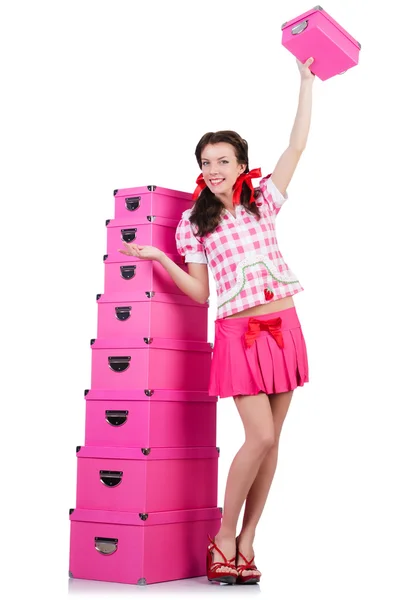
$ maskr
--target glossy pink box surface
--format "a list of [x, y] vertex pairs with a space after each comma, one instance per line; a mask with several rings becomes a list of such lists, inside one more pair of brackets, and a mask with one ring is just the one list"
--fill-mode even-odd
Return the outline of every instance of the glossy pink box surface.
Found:
[[177, 254], [175, 235], [178, 221], [159, 217], [149, 216], [143, 218], [138, 215], [132, 215], [129, 219], [125, 218], [109, 220], [106, 222], [107, 232], [107, 254], [115, 253], [120, 249], [124, 248], [123, 242], [154, 246], [169, 254]]
[[204, 393], [161, 390], [151, 392], [142, 390], [133, 390], [125, 392], [115, 391], [95, 391], [89, 390], [86, 395], [85, 446], [153, 447], [216, 447], [216, 407], [217, 397], [211, 397]]
[[77, 449], [77, 484], [76, 507], [81, 508], [101, 510], [128, 511], [144, 513], [214, 507], [217, 503], [217, 483], [219, 451], [216, 447], [175, 448], [125, 448], [84, 446]]
[[149, 339], [147, 344], [143, 338], [119, 339], [96, 339], [92, 344], [91, 389], [114, 390], [145, 389], [161, 389], [195, 391], [208, 391], [212, 351], [211, 344], [202, 342], [191, 342], [160, 338]]
[[317, 6], [283, 25], [282, 30], [282, 43], [300, 62], [305, 62], [309, 57], [313, 57], [314, 61], [310, 68], [313, 73], [322, 80], [326, 80], [351, 68], [358, 64], [361, 45], [327, 13], [321, 7]]
[[[176, 285], [163, 267], [156, 261], [146, 260], [131, 256], [127, 256], [120, 253], [115, 253], [110, 255], [105, 255], [104, 260], [105, 271], [104, 284], [104, 289], [105, 293], [119, 293], [127, 295], [132, 292], [139, 291], [147, 292], [151, 291], [163, 293], [176, 294], [184, 294]], [[167, 255], [186, 272], [187, 268], [180, 255]]]
[[208, 326], [208, 303], [202, 304], [196, 302], [185, 295], [155, 293], [151, 295], [141, 291], [127, 294], [116, 294], [106, 293], [97, 297], [98, 309], [97, 330], [99, 338], [159, 337], [193, 341], [206, 341]]
[[141, 186], [116, 190], [114, 194], [115, 198], [115, 218], [124, 218], [133, 214], [145, 217], [151, 215], [173, 219], [180, 220], [182, 213], [193, 206], [192, 193], [188, 193], [157, 186]]
[[191, 510], [151, 513], [144, 520], [136, 513], [75, 509], [70, 516], [70, 557], [69, 562], [70, 576], [74, 578], [141, 585], [206, 576], [206, 549], [208, 545], [207, 533], [212, 537], [218, 532], [221, 522], [221, 509], [216, 507]]

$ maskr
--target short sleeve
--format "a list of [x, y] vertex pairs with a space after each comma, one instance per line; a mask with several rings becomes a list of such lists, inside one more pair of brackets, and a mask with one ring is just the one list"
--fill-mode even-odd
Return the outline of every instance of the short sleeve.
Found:
[[263, 199], [265, 208], [267, 207], [271, 214], [277, 215], [281, 208], [281, 207], [288, 198], [288, 193], [284, 197], [274, 183], [271, 177], [261, 179], [259, 186], [263, 196], [259, 199], [258, 197], [257, 205], [261, 208], [260, 203]]
[[177, 227], [175, 237], [177, 250], [180, 255], [184, 257], [186, 263], [195, 263], [204, 264], [208, 263], [203, 244], [196, 238], [193, 232], [192, 225], [188, 217], [188, 213], [185, 211], [182, 215], [182, 217]]

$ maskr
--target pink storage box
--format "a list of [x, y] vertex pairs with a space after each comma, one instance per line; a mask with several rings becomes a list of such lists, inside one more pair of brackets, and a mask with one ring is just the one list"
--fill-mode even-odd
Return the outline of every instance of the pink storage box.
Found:
[[208, 391], [212, 349], [211, 344], [202, 342], [193, 342], [159, 338], [131, 338], [125, 340], [121, 339], [102, 339], [92, 340], [91, 389], [123, 390], [138, 389], [162, 389], [196, 391]]
[[361, 45], [327, 13], [326, 13], [321, 6], [317, 6], [307, 12], [282, 25], [282, 44], [299, 60], [304, 63], [308, 58], [313, 57], [314, 61], [310, 68], [313, 73], [322, 80], [326, 80], [336, 75], [344, 72], [358, 64]]
[[103, 510], [147, 512], [181, 510], [210, 507], [217, 506], [217, 484], [219, 449], [215, 447], [175, 448], [125, 448], [84, 446], [77, 448], [77, 483], [76, 508]]
[[109, 338], [156, 337], [195, 341], [206, 341], [208, 332], [208, 303], [201, 304], [193, 300], [186, 295], [154, 293], [140, 291], [132, 292], [127, 295], [120, 293], [108, 293], [101, 295], [97, 295], [98, 311], [97, 328], [98, 338]]
[[177, 254], [175, 235], [178, 221], [155, 216], [132, 215], [126, 217], [106, 221], [107, 231], [107, 254], [115, 253], [124, 248], [123, 242], [154, 246], [169, 254]]
[[217, 398], [201, 392], [189, 392], [165, 390], [158, 390], [153, 393], [147, 390], [116, 391], [86, 390], [86, 401], [85, 446], [146, 447], [216, 447], [216, 406]]
[[[140, 259], [133, 256], [127, 256], [117, 252], [113, 254], [104, 256], [105, 269], [104, 286], [105, 293], [121, 293], [127, 295], [136, 291], [150, 291], [173, 294], [184, 294], [176, 285], [163, 267], [156, 261]], [[181, 256], [178, 253], [177, 255], [169, 255], [172, 260], [187, 273], [187, 267]]]
[[193, 206], [192, 193], [187, 193], [157, 186], [145, 186], [115, 190], [114, 194], [115, 198], [115, 218], [125, 218], [133, 214], [146, 216], [151, 215], [173, 219], [180, 220], [182, 213]]
[[216, 507], [182, 511], [161, 512], [145, 514], [77, 509], [70, 511], [70, 577], [82, 579], [141, 585], [206, 576], [206, 549], [208, 545], [207, 535], [214, 537], [220, 529], [221, 521], [221, 509]]

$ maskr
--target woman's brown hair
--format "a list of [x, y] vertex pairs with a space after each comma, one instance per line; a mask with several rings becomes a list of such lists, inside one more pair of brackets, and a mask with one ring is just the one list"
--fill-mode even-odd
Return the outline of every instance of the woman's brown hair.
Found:
[[[224, 206], [221, 200], [206, 186], [201, 192], [194, 205], [189, 221], [197, 226], [197, 230], [196, 235], [201, 237], [212, 232], [219, 224]], [[233, 131], [225, 130], [226, 131], [210, 132], [203, 135], [196, 147], [195, 154], [200, 169], [202, 169], [201, 155], [203, 150], [208, 144], [227, 143], [233, 146], [238, 164], [246, 164], [245, 174], [249, 172], [248, 149], [248, 143], [240, 135]], [[247, 211], [260, 217], [259, 210], [255, 202], [249, 203], [251, 192], [247, 184], [244, 182], [242, 188], [240, 203], [244, 206]], [[255, 197], [260, 196], [260, 191], [255, 189]]]

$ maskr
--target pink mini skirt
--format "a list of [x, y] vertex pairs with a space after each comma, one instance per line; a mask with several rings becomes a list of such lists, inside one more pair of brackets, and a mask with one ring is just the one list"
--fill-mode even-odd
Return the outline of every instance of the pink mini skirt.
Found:
[[261, 392], [269, 394], [291, 391], [309, 381], [307, 349], [295, 307], [267, 314], [250, 317], [241, 317], [217, 319], [215, 323], [215, 337], [209, 387], [209, 395], [223, 398], [241, 395], [255, 395]]

